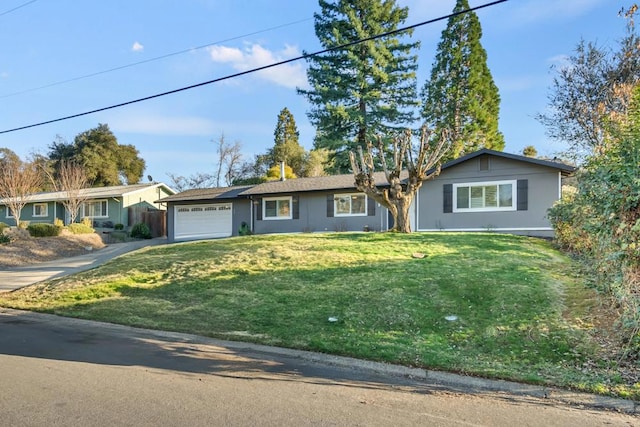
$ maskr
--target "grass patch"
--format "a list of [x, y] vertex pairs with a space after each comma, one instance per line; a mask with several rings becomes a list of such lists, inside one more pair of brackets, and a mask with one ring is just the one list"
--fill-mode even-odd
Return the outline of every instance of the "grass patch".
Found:
[[[446, 233], [404, 235], [388, 233], [338, 233], [239, 237], [230, 239], [153, 247], [118, 259], [94, 270], [0, 296], [0, 305], [123, 324], [351, 356], [360, 358], [539, 384], [547, 384], [639, 399], [640, 384], [626, 384], [612, 373], [612, 366], [602, 361], [602, 369], [583, 369], [598, 364], [599, 349], [587, 332], [590, 326], [584, 320], [593, 294], [585, 288], [570, 259], [560, 254], [544, 240], [501, 234]], [[417, 251], [427, 255], [421, 259], [411, 257]], [[338, 317], [338, 322], [328, 322], [328, 317]], [[457, 316], [455, 321], [446, 320], [447, 316]]]

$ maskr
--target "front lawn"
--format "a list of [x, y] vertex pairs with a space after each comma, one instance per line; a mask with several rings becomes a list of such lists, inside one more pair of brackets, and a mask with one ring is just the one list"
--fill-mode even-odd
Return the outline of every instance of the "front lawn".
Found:
[[594, 303], [594, 295], [582, 285], [577, 266], [543, 240], [500, 234], [441, 233], [404, 235], [388, 233], [334, 233], [290, 235], [255, 236], [155, 247], [120, 258], [94, 270], [0, 296], [0, 305], [9, 307], [157, 329], [192, 333], [206, 336], [337, 354], [360, 358], [489, 377], [563, 386], [639, 399], [640, 384], [634, 384], [617, 374], [615, 362], [604, 360], [590, 334], [589, 310]]

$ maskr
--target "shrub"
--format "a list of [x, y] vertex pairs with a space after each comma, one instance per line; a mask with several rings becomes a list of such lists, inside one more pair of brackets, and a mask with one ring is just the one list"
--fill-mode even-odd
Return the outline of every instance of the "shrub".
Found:
[[0, 234], [0, 244], [7, 244], [11, 242], [11, 239], [9, 235], [4, 234]]
[[30, 221], [26, 221], [23, 220], [19, 221], [18, 228], [23, 229], [27, 229], [30, 223]]
[[67, 228], [71, 233], [76, 234], [87, 234], [94, 233], [95, 231], [92, 227], [83, 223], [74, 223], [68, 225]]
[[118, 223], [119, 224], [115, 224], [114, 227], [115, 230], [124, 230], [124, 224]]
[[92, 227], [93, 223], [91, 219], [92, 218], [87, 217], [83, 217], [80, 223], [87, 226], [88, 227]]
[[132, 228], [130, 235], [131, 237], [136, 238], [148, 239], [152, 238], [150, 230], [146, 223], [136, 223]]
[[64, 223], [61, 219], [57, 218], [55, 218], [53, 224], [58, 227], [64, 227]]
[[27, 229], [29, 233], [32, 237], [49, 237], [61, 235], [60, 234], [62, 227], [58, 227], [53, 224], [43, 223], [35, 223], [28, 225]]
[[3, 222], [0, 222], [0, 235], [2, 235], [5, 229], [9, 228], [9, 225]]

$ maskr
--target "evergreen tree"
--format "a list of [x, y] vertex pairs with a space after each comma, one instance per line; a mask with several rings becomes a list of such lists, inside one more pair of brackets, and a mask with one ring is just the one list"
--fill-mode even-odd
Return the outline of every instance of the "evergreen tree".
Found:
[[[311, 89], [298, 91], [307, 97], [311, 105], [308, 117], [317, 130], [314, 144], [316, 149], [325, 148], [330, 151], [333, 172], [346, 172], [350, 170], [349, 152], [359, 146], [363, 147], [378, 134], [393, 134], [394, 129], [405, 128], [415, 122], [414, 109], [417, 104], [417, 85], [416, 81], [417, 57], [413, 53], [420, 44], [403, 41], [404, 37], [394, 34], [346, 47], [308, 58], [309, 66], [307, 76]], [[318, 0], [322, 12], [314, 14], [315, 32], [323, 48], [328, 49], [398, 29], [408, 16], [408, 8], [398, 7], [395, 0]], [[409, 36], [413, 33], [409, 31], [405, 34]]]
[[[427, 126], [435, 130], [438, 135], [445, 129], [452, 141], [451, 150], [447, 153], [446, 161], [483, 148], [504, 150], [504, 138], [498, 127], [500, 97], [487, 64], [487, 55], [480, 41], [482, 34], [481, 25], [475, 12], [467, 12], [450, 17], [439, 42], [430, 78], [423, 87], [422, 96], [423, 106], [422, 115]], [[453, 13], [469, 10], [468, 0], [457, 0]]]
[[279, 163], [284, 161], [286, 165], [291, 167], [295, 175], [302, 176], [305, 164], [305, 158], [306, 154], [305, 150], [299, 143], [299, 134], [294, 117], [290, 111], [285, 107], [279, 112], [276, 128], [274, 132], [274, 139], [275, 143], [273, 148], [269, 150], [268, 156], [271, 161], [271, 166], [279, 166]]
[[88, 181], [96, 187], [138, 183], [142, 177], [145, 167], [145, 161], [139, 157], [139, 151], [132, 145], [120, 145], [115, 136], [106, 124], [99, 124], [98, 127], [82, 132], [76, 136], [73, 143], [68, 143], [59, 138], [49, 146], [49, 155], [55, 174], [58, 173], [63, 160], [71, 160], [84, 168], [86, 172]]

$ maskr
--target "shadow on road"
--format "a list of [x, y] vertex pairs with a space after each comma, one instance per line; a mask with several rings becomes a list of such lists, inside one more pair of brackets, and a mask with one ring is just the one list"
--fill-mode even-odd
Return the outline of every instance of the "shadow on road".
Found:
[[349, 386], [383, 389], [404, 389], [408, 391], [427, 393], [445, 388], [434, 385], [426, 385], [408, 378], [387, 376], [362, 370], [312, 361], [298, 355], [276, 354], [256, 346], [212, 340], [201, 337], [178, 334], [170, 334], [48, 315], [0, 309], [0, 354], [25, 357], [119, 366], [140, 366], [151, 369], [175, 371], [188, 374], [212, 375], [251, 380], [301, 381], [318, 384], [337, 384]]

